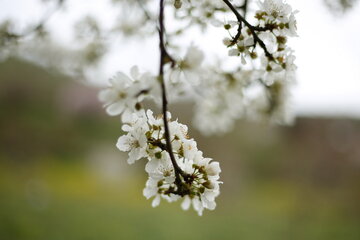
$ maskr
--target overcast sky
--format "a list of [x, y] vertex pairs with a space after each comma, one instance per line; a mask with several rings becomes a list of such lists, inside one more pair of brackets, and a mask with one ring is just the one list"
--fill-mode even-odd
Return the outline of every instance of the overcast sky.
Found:
[[[298, 70], [298, 82], [292, 91], [294, 96], [293, 103], [295, 111], [302, 115], [342, 115], [360, 117], [360, 8], [359, 4], [347, 14], [341, 17], [332, 15], [327, 8], [323, 5], [322, 0], [288, 0], [287, 2], [300, 11], [297, 15], [299, 38], [292, 40], [291, 45], [296, 51]], [[133, 65], [137, 65], [144, 69], [151, 70], [156, 69], [158, 62], [153, 60], [157, 54], [157, 43], [153, 41], [147, 41], [141, 45], [140, 51], [138, 43], [127, 41], [122, 44], [117, 44], [110, 55], [93, 75], [100, 81], [105, 81], [117, 71], [127, 71]], [[104, 0], [69, 0], [71, 8], [67, 8], [66, 12], [54, 15], [49, 23], [55, 30], [58, 39], [63, 42], [70, 41], [71, 29], [73, 21], [90, 12], [95, 15], [105, 24], [113, 23], [116, 9], [110, 9]], [[40, 0], [0, 0], [0, 20], [10, 16], [15, 19], [19, 19], [22, 26], [26, 26], [30, 22], [34, 22], [42, 16], [42, 11], [38, 4]], [[202, 48], [213, 49], [215, 54], [225, 55], [226, 51], [220, 47], [222, 38], [227, 35], [215, 29], [204, 38], [199, 34], [193, 34], [187, 42], [202, 43]]]

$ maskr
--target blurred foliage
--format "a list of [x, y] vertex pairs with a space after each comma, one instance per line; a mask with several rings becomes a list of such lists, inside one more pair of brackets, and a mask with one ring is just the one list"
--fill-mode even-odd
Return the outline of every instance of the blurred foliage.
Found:
[[[0, 129], [1, 133], [0, 140], [3, 155], [13, 160], [26, 161], [36, 159], [42, 156], [46, 156], [55, 154], [59, 156], [78, 156], [84, 149], [89, 147], [89, 143], [96, 142], [98, 136], [105, 136], [112, 132], [116, 125], [109, 126], [98, 124], [105, 121], [100, 114], [95, 115], [92, 113], [93, 108], [100, 112], [101, 110], [100, 104], [94, 106], [93, 102], [97, 103], [96, 92], [92, 91], [86, 91], [86, 87], [75, 83], [53, 72], [49, 72], [24, 63], [15, 62], [11, 62], [0, 64], [1, 79], [0, 96]], [[69, 99], [69, 94], [72, 99]]]
[[[183, 212], [178, 204], [162, 204], [156, 209], [151, 208], [150, 203], [141, 195], [144, 183], [143, 162], [128, 168], [124, 156], [114, 147], [117, 137], [121, 134], [119, 120], [106, 116], [96, 98], [96, 91], [66, 78], [54, 72], [50, 72], [23, 62], [10, 60], [0, 65], [0, 238], [9, 240], [28, 239], [38, 240], [125, 239], [256, 239], [356, 240], [360, 239], [360, 148], [360, 121], [345, 119], [299, 119], [296, 125], [292, 128], [257, 125], [241, 122], [232, 133], [224, 136], [205, 138], [194, 132], [190, 132], [198, 141], [206, 156], [211, 156], [221, 162], [223, 170], [222, 179], [224, 183], [217, 210], [198, 217], [194, 211]], [[177, 105], [173, 114], [181, 117], [180, 121], [186, 123], [191, 119], [186, 105]]]

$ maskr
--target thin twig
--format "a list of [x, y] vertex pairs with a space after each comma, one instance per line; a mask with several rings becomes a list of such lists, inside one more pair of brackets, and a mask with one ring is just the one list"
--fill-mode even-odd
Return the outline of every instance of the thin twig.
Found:
[[246, 19], [247, 12], [248, 6], [249, 1], [248, 0], [244, 0], [244, 1], [243, 5], [242, 5], [238, 8], [243, 10], [244, 19], [245, 18]]
[[38, 31], [40, 31], [49, 20], [60, 8], [63, 4], [64, 4], [65, 0], [58, 0], [56, 6], [45, 14], [43, 18], [33, 27], [29, 28], [28, 30], [23, 33], [20, 34], [16, 34], [12, 33], [13, 36], [16, 36], [16, 39], [24, 38]]
[[[143, 12], [147, 20], [152, 21], [154, 21], [154, 19], [147, 10], [144, 6], [143, 4], [145, 4], [140, 1], [142, 0], [136, 0], [136, 1]], [[158, 28], [157, 29], [158, 31]]]

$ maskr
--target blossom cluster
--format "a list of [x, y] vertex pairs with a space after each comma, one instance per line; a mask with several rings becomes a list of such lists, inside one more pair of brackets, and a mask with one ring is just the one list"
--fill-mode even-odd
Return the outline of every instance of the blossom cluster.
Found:
[[229, 32], [236, 28], [236, 34], [231, 38], [225, 38], [223, 42], [228, 48], [229, 56], [239, 56], [243, 66], [231, 72], [223, 72], [218, 66], [214, 66], [203, 77], [201, 83], [202, 95], [197, 98], [195, 124], [201, 131], [207, 134], [227, 132], [233, 126], [235, 119], [244, 118], [256, 120], [268, 120], [272, 122], [283, 124], [291, 123], [293, 119], [288, 110], [289, 106], [289, 89], [295, 81], [295, 71], [297, 67], [294, 63], [295, 57], [292, 50], [287, 44], [288, 38], [297, 36], [295, 14], [290, 5], [281, 0], [265, 0], [259, 3], [259, 10], [255, 13], [256, 25], [251, 25], [247, 22], [228, 21], [223, 25]]
[[[259, 59], [258, 64], [258, 69], [263, 71], [264, 78], [267, 83], [271, 84], [274, 79], [278, 77], [279, 73], [293, 72], [296, 68], [294, 64], [295, 56], [294, 58], [293, 52], [286, 44], [289, 37], [297, 36], [296, 29], [296, 22], [295, 17], [296, 11], [294, 12], [289, 4], [284, 3], [283, 0], [265, 0], [259, 3], [260, 10], [257, 11], [255, 17], [257, 20], [257, 25], [253, 26], [240, 26], [240, 34], [237, 39], [232, 39], [228, 38], [224, 39], [224, 43], [229, 49], [229, 56], [240, 56], [243, 64], [246, 64], [250, 59], [253, 63], [255, 59]], [[224, 28], [229, 29], [235, 25], [244, 24], [231, 22], [233, 24], [226, 24]], [[261, 40], [264, 45], [259, 44]]]
[[292, 83], [281, 76], [273, 79], [271, 84], [267, 85], [264, 81], [264, 77], [262, 71], [252, 69], [248, 70], [243, 69], [230, 72], [222, 72], [219, 68], [213, 67], [205, 76], [198, 87], [202, 91], [195, 98], [196, 106], [195, 104], [194, 124], [204, 135], [222, 134], [231, 130], [237, 120], [242, 119], [281, 124], [289, 124], [294, 120], [290, 110], [290, 95], [289, 90]]
[[242, 70], [235, 73], [223, 73], [217, 68], [213, 68], [208, 74], [208, 78], [204, 78], [200, 86], [203, 90], [201, 95], [196, 98], [196, 102], [194, 122], [195, 126], [205, 135], [219, 134], [228, 132], [233, 127], [236, 120], [245, 117], [247, 105], [245, 91], [252, 81], [253, 76], [251, 71]]
[[144, 85], [143, 82], [151, 82], [154, 78], [147, 73], [140, 75], [137, 68], [132, 68], [132, 79], [123, 73], [118, 73], [116, 77], [110, 80], [110, 86], [100, 92], [99, 96], [107, 109], [107, 113], [111, 115], [122, 115], [122, 130], [126, 133], [119, 138], [116, 145], [119, 150], [124, 152], [128, 152], [128, 163], [132, 164], [141, 159], [147, 159], [147, 163], [145, 169], [149, 176], [143, 193], [146, 198], [154, 197], [152, 204], [153, 207], [158, 206], [161, 198], [171, 202], [181, 199], [183, 199], [182, 208], [187, 211], [191, 203], [200, 216], [205, 208], [212, 210], [216, 207], [215, 199], [219, 194], [219, 175], [221, 171], [218, 162], [212, 161], [212, 159], [203, 157], [203, 153], [197, 148], [197, 144], [195, 140], [188, 137], [188, 127], [176, 121], [171, 121], [171, 114], [167, 113], [167, 121], [169, 128], [171, 144], [171, 148], [174, 159], [171, 159], [166, 141], [164, 122], [163, 116], [155, 117], [152, 111], [136, 107], [146, 96], [143, 91], [153, 92], [150, 84]]

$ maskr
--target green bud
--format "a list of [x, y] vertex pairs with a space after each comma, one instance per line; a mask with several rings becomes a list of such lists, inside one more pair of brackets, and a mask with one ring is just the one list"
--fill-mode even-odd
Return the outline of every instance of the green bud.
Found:
[[284, 36], [278, 36], [277, 38], [277, 42], [280, 44], [285, 44], [287, 42], [287, 38]]
[[142, 107], [140, 103], [136, 103], [135, 105], [135, 109], [138, 111], [142, 109]]
[[161, 159], [162, 155], [162, 153], [161, 152], [157, 152], [156, 151], [155, 156], [157, 159]]
[[266, 71], [270, 72], [272, 69], [273, 68], [269, 65], [267, 65], [266, 70]]
[[245, 47], [243, 46], [238, 46], [239, 53], [240, 52], [244, 52], [245, 51]]
[[145, 134], [145, 136], [148, 138], [146, 139], [150, 139], [152, 134], [150, 131], [147, 131]]
[[119, 98], [122, 99], [126, 98], [127, 96], [127, 94], [123, 92], [119, 92], [118, 95]]
[[252, 52], [251, 51], [250, 56], [252, 59], [256, 59], [257, 57], [257, 53], [256, 52]]

